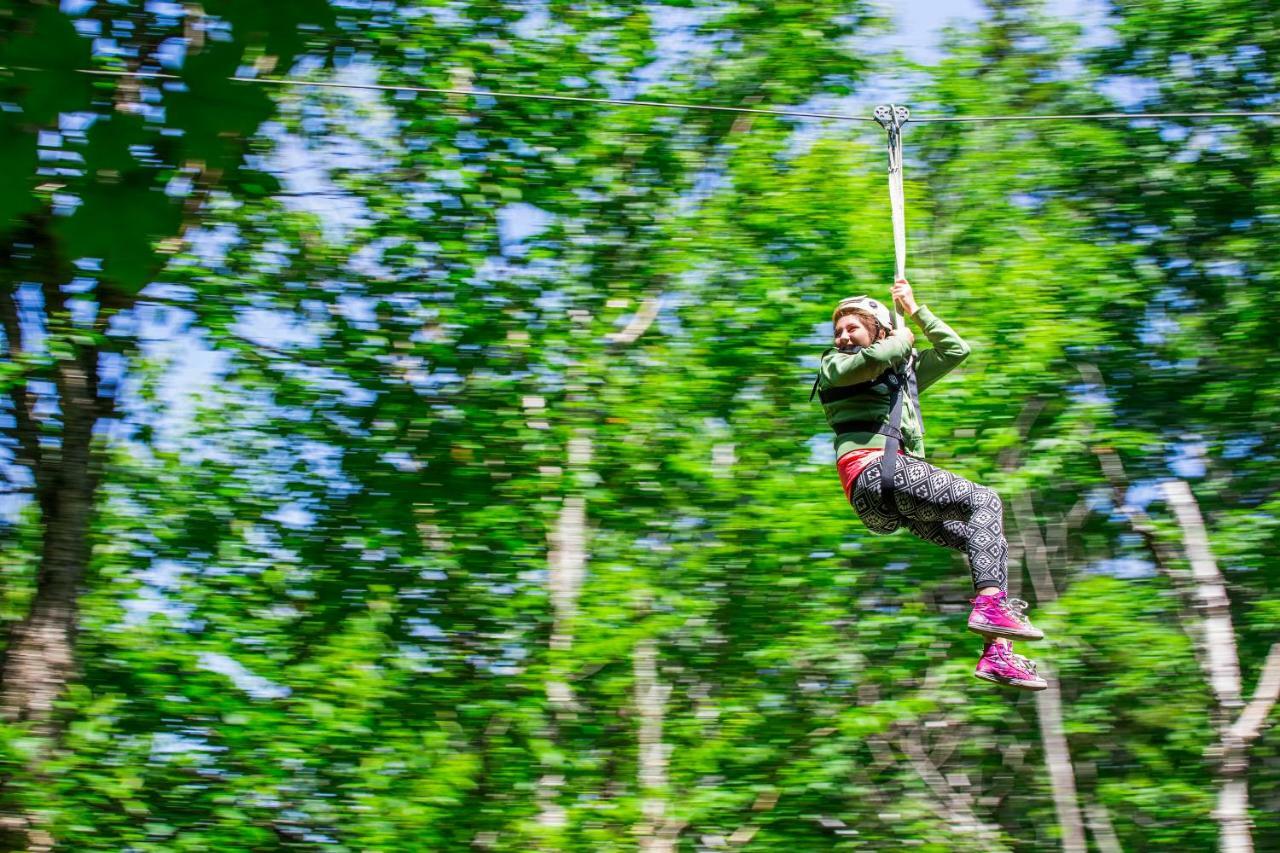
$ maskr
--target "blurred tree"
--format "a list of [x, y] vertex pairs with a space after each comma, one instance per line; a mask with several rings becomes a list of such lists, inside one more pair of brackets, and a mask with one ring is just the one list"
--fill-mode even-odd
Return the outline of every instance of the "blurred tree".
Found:
[[[1277, 586], [1274, 452], [1275, 393], [1271, 378], [1280, 359], [1271, 329], [1277, 319], [1275, 300], [1269, 298], [1277, 266], [1275, 228], [1276, 124], [1270, 119], [1215, 121], [1170, 119], [1131, 128], [1125, 167], [1111, 184], [1113, 229], [1140, 252], [1136, 272], [1148, 281], [1148, 298], [1125, 319], [1132, 336], [1101, 368], [1123, 424], [1146, 431], [1144, 452], [1126, 454], [1125, 465], [1134, 477], [1189, 478], [1195, 494], [1168, 505], [1184, 534], [1185, 507], [1196, 506], [1206, 525], [1204, 548], [1220, 561], [1229, 613], [1207, 606], [1196, 609], [1196, 632], [1224, 617], [1234, 628], [1244, 689], [1257, 680], [1260, 695], [1268, 689], [1263, 665], [1275, 641], [1277, 618], [1268, 601]], [[1231, 2], [1196, 4], [1180, 9], [1145, 2], [1126, 5], [1115, 21], [1114, 36], [1091, 60], [1133, 107], [1155, 112], [1271, 109], [1277, 82], [1275, 50], [1280, 33], [1273, 16], [1257, 7]], [[1234, 708], [1217, 708], [1212, 728], [1228, 747], [1208, 757], [1223, 798], [1216, 809], [1223, 849], [1247, 849], [1251, 841], [1260, 850], [1280, 844], [1280, 825], [1275, 818], [1275, 782], [1262, 781], [1263, 804], [1243, 814], [1248, 758], [1235, 748]], [[1254, 760], [1274, 761], [1277, 743], [1273, 734], [1253, 743]], [[1215, 672], [1213, 694], [1218, 705], [1223, 697]]]
[[[269, 92], [245, 89], [227, 79], [248, 64], [261, 71], [288, 64], [334, 21], [327, 5], [319, 0], [268, 10], [212, 1], [203, 10], [176, 5], [73, 4], [65, 14], [55, 2], [8, 2], [0, 12], [0, 95], [6, 106], [0, 118], [5, 147], [0, 184], [4, 189], [0, 210], [1, 316], [8, 355], [3, 376], [6, 393], [5, 440], [22, 475], [15, 482], [30, 496], [42, 533], [33, 591], [25, 613], [10, 626], [0, 687], [0, 712], [44, 741], [55, 733], [54, 704], [76, 669], [73, 648], [78, 593], [92, 551], [90, 531], [102, 466], [94, 438], [99, 422], [111, 418], [115, 390], [108, 354], [123, 352], [126, 342], [112, 327], [181, 243], [182, 230], [214, 185], [235, 186], [252, 178], [242, 170], [244, 140], [272, 110]], [[175, 73], [176, 81], [156, 82], [149, 78], [94, 78], [81, 71], [95, 64], [105, 70]], [[37, 766], [45, 752], [37, 748], [31, 758]]]

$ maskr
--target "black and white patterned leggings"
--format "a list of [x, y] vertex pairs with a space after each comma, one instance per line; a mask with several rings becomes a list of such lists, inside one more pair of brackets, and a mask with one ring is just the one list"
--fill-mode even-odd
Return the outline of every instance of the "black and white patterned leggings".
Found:
[[976, 484], [915, 457], [899, 454], [894, 474], [893, 507], [887, 506], [881, 488], [881, 460], [877, 459], [860, 472], [852, 487], [850, 501], [858, 516], [873, 534], [889, 534], [904, 526], [919, 538], [966, 554], [975, 589], [991, 586], [1007, 589], [1008, 547], [1003, 528], [1003, 505], [999, 496], [990, 488]]

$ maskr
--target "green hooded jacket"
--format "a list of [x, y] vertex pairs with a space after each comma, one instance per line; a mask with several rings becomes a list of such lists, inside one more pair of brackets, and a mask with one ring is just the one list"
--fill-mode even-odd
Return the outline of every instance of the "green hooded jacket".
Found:
[[[829, 350], [820, 358], [818, 388], [827, 389], [872, 381], [888, 369], [903, 366], [912, 351], [904, 337], [890, 335], [852, 354]], [[916, 364], [917, 388], [921, 393], [965, 359], [970, 351], [969, 346], [946, 324], [935, 317], [927, 307], [920, 305], [913, 317], [933, 347], [917, 353]], [[822, 404], [829, 425], [847, 421], [887, 421], [890, 413], [891, 391], [885, 384], [878, 384], [863, 392], [843, 400]], [[903, 451], [919, 458], [925, 455], [920, 415], [906, 390], [901, 425]], [[884, 447], [886, 437], [876, 432], [853, 431], [835, 435], [836, 459], [853, 450]]]

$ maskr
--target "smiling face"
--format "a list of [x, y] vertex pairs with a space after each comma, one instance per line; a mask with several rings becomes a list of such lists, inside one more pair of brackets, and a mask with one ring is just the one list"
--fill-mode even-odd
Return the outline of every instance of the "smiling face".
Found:
[[867, 314], [855, 311], [851, 311], [838, 317], [834, 327], [834, 338], [835, 346], [839, 349], [847, 349], [855, 346], [862, 347], [870, 346], [883, 334], [877, 327], [875, 320]]

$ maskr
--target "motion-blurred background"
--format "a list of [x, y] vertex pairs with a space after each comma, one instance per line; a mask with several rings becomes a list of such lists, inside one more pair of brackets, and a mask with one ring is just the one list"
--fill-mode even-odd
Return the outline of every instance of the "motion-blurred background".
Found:
[[[860, 0], [670, 2], [401, 0], [7, 0], [0, 9], [0, 387], [0, 637], [0, 849], [69, 851], [830, 850], [1280, 850], [1280, 735], [1267, 729], [1280, 683], [1276, 426], [1280, 397], [1280, 185], [1274, 117], [908, 123], [905, 136], [910, 276], [918, 297], [972, 344], [971, 359], [924, 397], [929, 459], [1001, 492], [1014, 553], [1013, 586], [1050, 638], [1032, 650], [1051, 680], [1044, 694], [1003, 693], [970, 677], [982, 643], [963, 629], [971, 590], [962, 557], [906, 537], [869, 537], [843, 499], [820, 406], [806, 400], [834, 301], [860, 292], [886, 297], [893, 269], [884, 132], [867, 119], [876, 103], [908, 103], [916, 119], [1118, 112], [1241, 112], [1277, 110], [1280, 11], [1262, 0], [869, 4]], [[493, 97], [486, 90], [849, 114], [849, 121]], [[286, 77], [344, 88], [256, 83]]]

